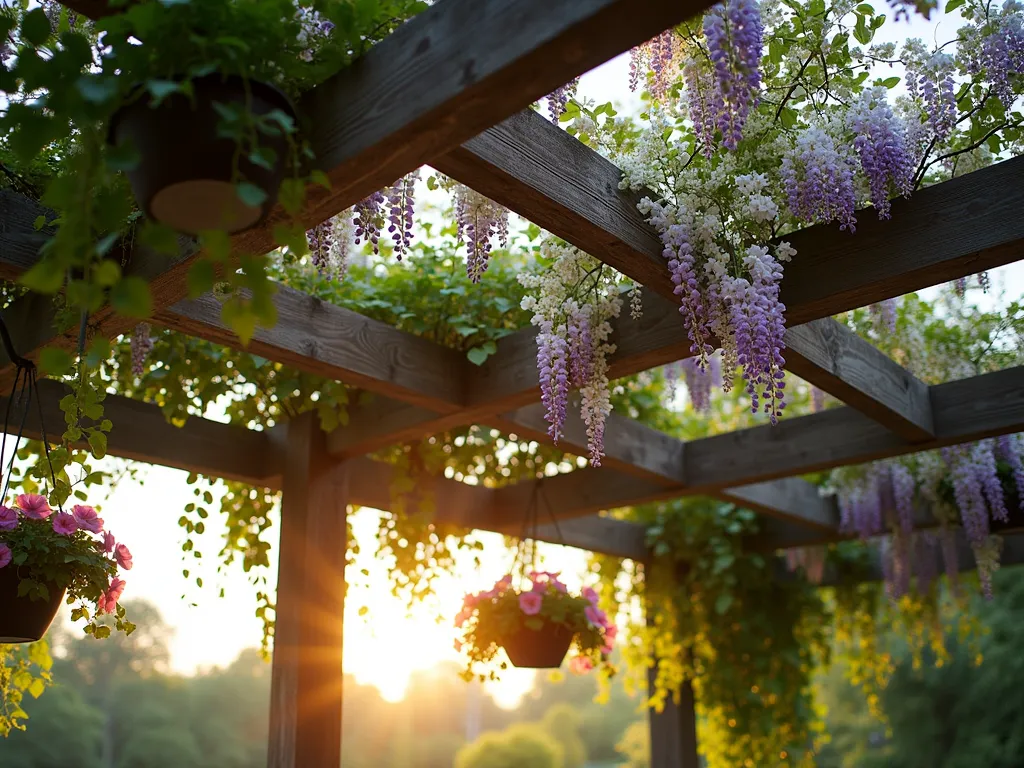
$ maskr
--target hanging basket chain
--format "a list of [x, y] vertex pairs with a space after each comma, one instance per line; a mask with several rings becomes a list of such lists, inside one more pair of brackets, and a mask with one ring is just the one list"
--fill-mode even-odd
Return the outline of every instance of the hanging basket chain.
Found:
[[[7, 436], [10, 431], [11, 406], [17, 403], [18, 407], [24, 407], [13, 452], [4, 479], [4, 486], [0, 504], [7, 498], [16, 458], [34, 395], [35, 397], [45, 458], [53, 490], [57, 489], [57, 483], [51, 457], [46, 429], [41, 396], [39, 391], [37, 367], [32, 361], [17, 354], [5, 322], [0, 315], [0, 337], [8, 357], [16, 366], [15, 380], [6, 408], [3, 437], [0, 441], [0, 458], [5, 454]], [[78, 356], [80, 361], [84, 353], [89, 313], [83, 310], [81, 317], [78, 340]], [[58, 511], [64, 513], [62, 502], [58, 501]]]

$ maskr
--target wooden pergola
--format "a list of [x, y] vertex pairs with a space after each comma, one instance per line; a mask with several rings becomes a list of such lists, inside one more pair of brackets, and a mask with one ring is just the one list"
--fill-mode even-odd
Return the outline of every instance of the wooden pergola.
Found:
[[[582, 469], [541, 481], [560, 528], [541, 527], [542, 538], [634, 560], [647, 560], [644, 527], [598, 515], [600, 511], [694, 494], [734, 501], [766, 516], [756, 546], [770, 550], [841, 540], [837, 504], [799, 475], [1024, 430], [1024, 367], [929, 387], [831, 316], [1015, 261], [1024, 255], [1024, 159], [1019, 157], [894, 201], [891, 222], [865, 217], [854, 235], [819, 225], [788, 237], [799, 253], [781, 284], [787, 310], [787, 370], [846, 403], [842, 408], [685, 442], [615, 413], [608, 420], [605, 466]], [[638, 195], [619, 189], [619, 169], [529, 108], [529, 104], [582, 73], [705, 9], [703, 0], [440, 0], [348, 68], [306, 94], [299, 103], [318, 162], [333, 186], [310, 191], [302, 221], [313, 227], [426, 163], [585, 251], [645, 286], [643, 318], [620, 317], [615, 328], [611, 376], [620, 377], [685, 358], [689, 347], [657, 235], [637, 210]], [[351, 410], [348, 425], [324, 435], [311, 414], [263, 432], [192, 417], [181, 429], [168, 423], [158, 407], [118, 396], [106, 398], [110, 454], [283, 491], [269, 762], [275, 768], [333, 767], [341, 761], [342, 623], [347, 505], [388, 509], [391, 467], [365, 454], [463, 425], [484, 424], [520, 439], [548, 441], [539, 392], [534, 329], [525, 329], [504, 339], [484, 366], [471, 365], [462, 354], [282, 285], [275, 296], [279, 323], [259, 331], [246, 350], [279, 363], [372, 392], [375, 399]], [[137, 246], [124, 271], [150, 281], [158, 325], [237, 350], [243, 346], [222, 320], [215, 296], [187, 299], [185, 272], [201, 254], [196, 244], [183, 238], [175, 260]], [[429, 481], [439, 521], [506, 533], [518, 531], [533, 482], [492, 489], [438, 477]], [[33, 227], [43, 208], [30, 199], [0, 189], [0, 277], [13, 281], [35, 262], [47, 233]], [[678, 703], [651, 717], [653, 767], [698, 766], [692, 691], [687, 687]], [[51, 299], [28, 294], [5, 313], [16, 348], [23, 353], [53, 344], [76, 346], [54, 329]], [[92, 316], [93, 332], [113, 338], [136, 324], [107, 308]], [[273, 248], [271, 229], [283, 214], [235, 241], [238, 250], [263, 253]], [[586, 454], [586, 428], [571, 411], [560, 447]], [[94, 19], [109, 12], [105, 0], [68, 0], [65, 5]], [[45, 417], [60, 424], [58, 384], [43, 383]], [[1024, 547], [1010, 539], [1003, 561], [1024, 560]]]

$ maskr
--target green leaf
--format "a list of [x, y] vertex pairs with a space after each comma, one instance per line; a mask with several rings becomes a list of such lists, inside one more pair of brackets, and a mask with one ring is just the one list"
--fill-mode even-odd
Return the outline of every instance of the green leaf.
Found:
[[126, 142], [118, 146], [108, 146], [106, 149], [106, 164], [113, 172], [126, 172], [134, 169], [139, 163], [141, 156], [133, 142]]
[[89, 434], [88, 442], [93, 456], [97, 459], [101, 459], [105, 457], [107, 450], [107, 438], [105, 433], [98, 431], [94, 431]]
[[39, 357], [39, 366], [43, 373], [49, 376], [63, 376], [69, 372], [73, 363], [73, 359], [71, 355], [68, 351], [54, 347], [46, 347], [41, 350]]
[[255, 334], [258, 318], [249, 305], [236, 299], [231, 299], [222, 306], [222, 321], [235, 332], [245, 347]]
[[118, 85], [116, 79], [112, 77], [100, 75], [85, 74], [80, 77], [76, 84], [76, 88], [85, 100], [94, 103], [103, 103], [114, 98], [118, 92]]
[[467, 358], [476, 365], [480, 366], [487, 360], [490, 355], [483, 347], [475, 347], [467, 352]]
[[118, 312], [128, 317], [143, 319], [152, 315], [152, 299], [147, 282], [140, 277], [128, 276], [121, 278], [111, 290], [110, 299], [111, 306]]
[[858, 16], [856, 24], [854, 28], [854, 36], [857, 41], [863, 45], [867, 45], [871, 40], [873, 36], [873, 32], [867, 27], [864, 16]]
[[153, 106], [157, 106], [166, 98], [172, 94], [181, 90], [181, 84], [174, 81], [159, 79], [151, 79], [146, 82], [146, 88], [152, 97]]
[[35, 677], [27, 689], [30, 695], [34, 698], [38, 699], [45, 691], [45, 683], [43, 679]]
[[856, 11], [861, 14], [870, 15], [874, 15], [874, 9], [872, 5], [865, 3], [861, 3], [856, 7]]
[[29, 289], [38, 293], [53, 294], [59, 291], [64, 283], [64, 272], [60, 265], [49, 259], [42, 259], [22, 275], [19, 282]]
[[880, 85], [884, 86], [885, 88], [890, 89], [894, 88], [900, 81], [900, 77], [896, 76], [893, 76], [880, 81]]
[[21, 36], [25, 41], [34, 46], [39, 46], [46, 42], [51, 35], [51, 27], [50, 22], [43, 9], [37, 8], [26, 13], [22, 21], [21, 30]]
[[949, 0], [945, 7], [945, 13], [948, 14], [954, 10], [960, 7], [964, 4], [965, 0]]
[[191, 266], [187, 274], [187, 282], [188, 294], [190, 298], [194, 299], [211, 290], [215, 282], [216, 277], [214, 264], [209, 261], [204, 259], [200, 259]]
[[725, 614], [731, 606], [734, 600], [733, 595], [727, 592], [723, 592], [717, 597], [715, 604], [715, 611], [720, 615]]
[[267, 193], [259, 187], [249, 182], [242, 182], [237, 185], [237, 193], [239, 198], [247, 205], [254, 207], [259, 207], [267, 200]]
[[121, 267], [117, 262], [110, 259], [104, 259], [96, 264], [94, 271], [94, 279], [96, 283], [103, 287], [109, 287], [115, 284], [121, 278]]
[[322, 170], [313, 170], [310, 174], [309, 179], [310, 183], [318, 185], [329, 190], [332, 186], [329, 178]]
[[798, 113], [793, 109], [785, 107], [780, 112], [780, 120], [784, 128], [791, 128], [796, 125], [798, 118]]

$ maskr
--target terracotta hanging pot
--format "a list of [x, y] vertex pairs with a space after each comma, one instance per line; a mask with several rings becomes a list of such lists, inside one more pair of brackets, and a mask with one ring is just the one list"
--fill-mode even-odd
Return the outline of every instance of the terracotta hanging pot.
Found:
[[53, 584], [48, 584], [49, 599], [33, 599], [27, 596], [18, 597], [18, 589], [21, 581], [16, 567], [12, 564], [0, 569], [0, 643], [21, 643], [38, 641], [43, 637], [53, 620], [64, 598], [65, 590]]
[[[235, 234], [261, 224], [273, 206], [290, 157], [288, 137], [282, 131], [277, 135], [259, 134], [259, 149], [273, 151], [270, 167], [253, 163], [244, 153], [236, 159], [238, 144], [233, 138], [217, 135], [221, 119], [215, 104], [235, 105], [248, 103], [250, 113], [259, 117], [279, 109], [294, 120], [296, 114], [288, 98], [273, 86], [235, 76], [210, 75], [192, 80], [193, 99], [179, 92], [168, 96], [155, 106], [148, 94], [117, 111], [110, 124], [109, 141], [115, 148], [129, 143], [138, 151], [139, 161], [127, 173], [136, 201], [149, 218], [192, 236], [206, 230], [220, 230]], [[265, 198], [256, 205], [239, 198], [237, 182], [243, 180], [263, 191]]]
[[560, 667], [574, 638], [574, 633], [564, 625], [545, 622], [542, 628], [538, 630], [532, 629], [522, 624], [502, 638], [501, 644], [513, 665], [519, 668], [556, 668]]

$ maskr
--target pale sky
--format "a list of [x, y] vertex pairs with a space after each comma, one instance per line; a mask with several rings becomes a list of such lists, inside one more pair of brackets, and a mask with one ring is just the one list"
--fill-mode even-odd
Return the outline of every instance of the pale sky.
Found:
[[[187, 674], [203, 666], [229, 664], [241, 649], [260, 644], [260, 624], [253, 614], [256, 592], [239, 568], [220, 576], [215, 573], [221, 528], [216, 514], [212, 514], [197, 548], [207, 556], [199, 568], [191, 557], [182, 560], [183, 531], [176, 525], [184, 506], [194, 500], [184, 472], [158, 467], [142, 469], [143, 483], [124, 481], [101, 506], [108, 528], [133, 551], [135, 567], [127, 576], [126, 599], [141, 597], [153, 601], [176, 632], [170, 640], [173, 669]], [[422, 607], [409, 623], [402, 606], [390, 596], [381, 565], [365, 554], [356, 568], [369, 568], [374, 588], [351, 590], [346, 613], [346, 667], [362, 682], [376, 684], [387, 698], [400, 699], [411, 671], [431, 667], [438, 659], [455, 659], [451, 621], [465, 591], [487, 588], [509, 569], [513, 553], [503, 553], [499, 537], [491, 536], [484, 567], [478, 571], [469, 561], [461, 562], [457, 578], [440, 580], [438, 603]], [[621, 111], [636, 111], [640, 100], [628, 90], [628, 56], [621, 56], [583, 77], [579, 96], [616, 103]], [[942, 37], [954, 36], [960, 19], [929, 22], [916, 18], [911, 24], [887, 24], [880, 39], [900, 40], [912, 34], [929, 40], [937, 26]], [[577, 550], [549, 547], [551, 569], [563, 570], [566, 581], [576, 585], [584, 571], [585, 554]], [[532, 685], [532, 672], [507, 673], [505, 681], [495, 692], [501, 702], [510, 706]], [[367, 554], [375, 549], [376, 512], [364, 509], [355, 515], [356, 534]], [[1019, 296], [1024, 282], [1024, 271], [1019, 264], [999, 271], [1013, 296]], [[277, 528], [271, 530], [271, 560], [276, 562]], [[356, 615], [363, 604], [371, 609], [366, 620]], [[194, 576], [204, 576], [204, 589], [195, 587]], [[181, 574], [184, 566], [193, 572], [188, 582]], [[272, 568], [267, 575], [272, 586], [277, 578]], [[220, 585], [227, 590], [223, 599], [217, 597]]]

